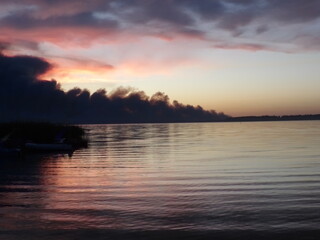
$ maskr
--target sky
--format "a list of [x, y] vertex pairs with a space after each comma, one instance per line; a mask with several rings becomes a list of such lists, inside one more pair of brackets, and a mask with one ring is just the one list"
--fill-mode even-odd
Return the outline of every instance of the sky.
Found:
[[85, 1], [71, 0], [0, 0], [0, 50], [8, 56], [26, 55], [41, 58], [50, 63], [53, 67], [43, 73], [42, 79], [55, 79], [66, 91], [77, 87], [93, 92], [104, 87], [108, 93], [121, 86], [133, 88], [144, 92], [149, 96], [160, 91], [168, 95], [172, 101], [177, 100], [185, 104], [199, 105], [206, 109], [225, 113], [232, 116], [257, 115], [320, 114], [320, 0], [298, 0], [89, 0]]

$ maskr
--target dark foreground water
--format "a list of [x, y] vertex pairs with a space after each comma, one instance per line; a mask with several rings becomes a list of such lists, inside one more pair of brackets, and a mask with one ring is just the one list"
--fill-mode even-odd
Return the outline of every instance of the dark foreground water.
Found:
[[98, 125], [85, 126], [91, 140], [89, 148], [75, 152], [71, 158], [66, 155], [45, 156], [31, 155], [21, 159], [0, 158], [0, 239], [8, 240], [19, 239], [171, 239], [320, 239], [320, 122], [316, 121], [300, 122], [221, 123], [178, 124]]

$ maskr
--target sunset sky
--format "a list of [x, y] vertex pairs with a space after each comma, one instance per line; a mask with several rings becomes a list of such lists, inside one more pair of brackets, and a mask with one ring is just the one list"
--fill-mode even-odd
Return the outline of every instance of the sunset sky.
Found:
[[110, 91], [120, 86], [128, 86], [144, 91], [149, 95], [159, 91], [167, 93], [171, 100], [177, 100], [185, 104], [200, 105], [206, 109], [213, 109], [233, 116], [252, 115], [317, 114], [320, 110], [320, 0], [127, 0], [0, 0], [0, 49], [7, 55], [28, 55], [44, 58], [55, 66], [41, 78], [46, 79], [56, 79], [66, 91], [74, 87], [87, 88], [92, 92], [100, 88]]

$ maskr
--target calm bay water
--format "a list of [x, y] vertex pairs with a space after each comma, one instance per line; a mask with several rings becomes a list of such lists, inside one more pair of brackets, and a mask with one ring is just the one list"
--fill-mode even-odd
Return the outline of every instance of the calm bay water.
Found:
[[71, 158], [66, 155], [42, 156], [32, 155], [20, 160], [14, 159], [0, 159], [0, 239], [164, 239], [299, 239], [320, 239], [320, 121], [303, 121], [299, 122], [216, 123], [166, 124], [100, 125], [86, 125], [90, 142], [90, 148], [76, 151]]

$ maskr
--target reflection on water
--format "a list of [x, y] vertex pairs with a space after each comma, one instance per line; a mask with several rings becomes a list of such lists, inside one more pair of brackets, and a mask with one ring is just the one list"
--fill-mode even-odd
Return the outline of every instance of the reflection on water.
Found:
[[248, 239], [253, 236], [259, 239], [314, 239], [319, 234], [320, 218], [320, 158], [320, 121], [307, 122], [226, 123], [176, 124], [97, 125], [84, 126], [88, 131], [91, 140], [89, 148], [77, 151], [71, 158], [66, 155], [31, 155], [21, 159], [0, 159], [0, 239], [86, 239], [90, 237], [97, 239], [156, 239], [170, 238], [211, 239], [215, 237], [219, 239]]

